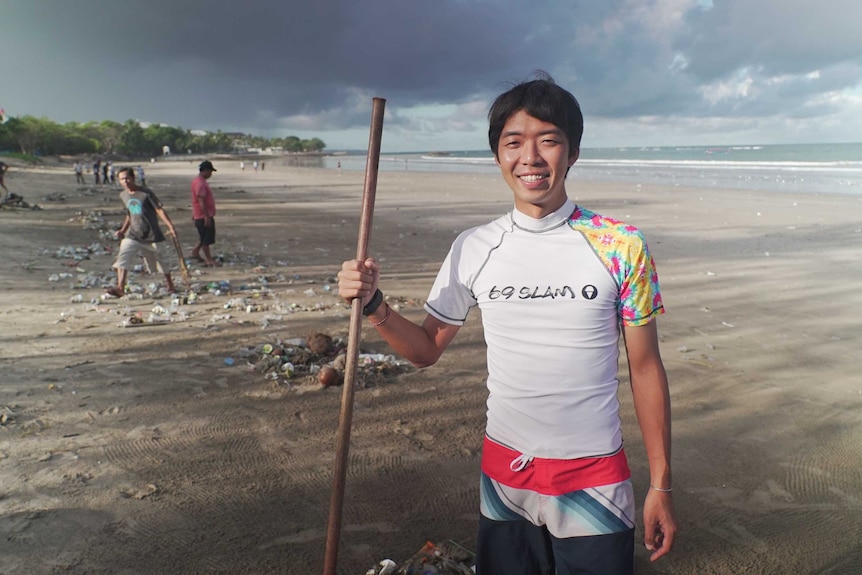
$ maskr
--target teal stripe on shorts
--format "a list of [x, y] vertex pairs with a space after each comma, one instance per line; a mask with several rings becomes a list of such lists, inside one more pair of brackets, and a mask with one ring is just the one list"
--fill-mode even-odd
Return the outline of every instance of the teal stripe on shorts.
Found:
[[480, 496], [481, 513], [486, 518], [497, 521], [525, 520], [537, 526], [546, 526], [551, 535], [558, 538], [590, 536], [626, 532], [634, 527], [634, 496], [631, 481], [627, 480], [614, 484], [578, 490], [559, 496], [549, 496], [530, 490], [506, 486], [482, 473]]

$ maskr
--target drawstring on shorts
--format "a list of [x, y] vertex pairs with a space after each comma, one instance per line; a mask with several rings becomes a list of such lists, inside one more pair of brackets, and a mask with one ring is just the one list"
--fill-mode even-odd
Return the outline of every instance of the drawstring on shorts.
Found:
[[525, 454], [522, 454], [513, 460], [512, 460], [509, 466], [510, 470], [514, 472], [518, 472], [524, 470], [534, 458]]

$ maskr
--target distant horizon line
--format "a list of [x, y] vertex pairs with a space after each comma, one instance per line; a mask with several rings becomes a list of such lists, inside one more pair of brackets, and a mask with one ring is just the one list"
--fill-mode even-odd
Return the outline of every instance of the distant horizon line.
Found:
[[[582, 146], [580, 150], [633, 150], [666, 149], [739, 149], [761, 147], [800, 146], [842, 146], [847, 145], [851, 146], [862, 145], [862, 141], [857, 142], [807, 142], [785, 143], [770, 143], [766, 144], [758, 143], [734, 144], [687, 144], [665, 145], [620, 145], [598, 146]], [[396, 155], [401, 154], [428, 154], [461, 152], [466, 153], [485, 152], [492, 153], [489, 148], [476, 149], [454, 148], [447, 149], [439, 148], [433, 149], [402, 151], [381, 151], [382, 154]], [[334, 148], [330, 149], [324, 149], [323, 154], [328, 155], [342, 153], [367, 153], [363, 148]]]

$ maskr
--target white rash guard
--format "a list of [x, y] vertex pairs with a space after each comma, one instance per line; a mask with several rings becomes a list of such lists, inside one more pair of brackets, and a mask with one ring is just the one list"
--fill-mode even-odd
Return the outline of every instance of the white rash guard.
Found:
[[560, 209], [538, 221], [515, 210], [487, 224], [463, 232], [456, 238], [431, 290], [425, 308], [431, 315], [448, 324], [462, 325], [471, 307], [480, 307], [487, 347], [488, 380], [487, 435], [494, 441], [532, 457], [567, 459], [604, 456], [617, 452], [622, 445], [617, 394], [620, 323], [641, 326], [663, 311], [657, 277], [645, 240], [637, 229], [566, 202]]

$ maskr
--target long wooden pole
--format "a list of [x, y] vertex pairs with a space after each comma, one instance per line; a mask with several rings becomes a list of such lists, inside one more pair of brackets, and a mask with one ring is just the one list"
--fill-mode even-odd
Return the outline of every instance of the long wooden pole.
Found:
[[[336, 570], [346, 478], [354, 399], [354, 394], [362, 319], [362, 298], [355, 298], [352, 302], [347, 353], [337, 443], [336, 457], [330, 504], [324, 570], [323, 575], [335, 575]], [[374, 98], [373, 103], [360, 224], [356, 258], [361, 261], [365, 260], [372, 226], [385, 105], [386, 99]]]

